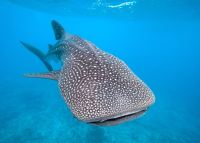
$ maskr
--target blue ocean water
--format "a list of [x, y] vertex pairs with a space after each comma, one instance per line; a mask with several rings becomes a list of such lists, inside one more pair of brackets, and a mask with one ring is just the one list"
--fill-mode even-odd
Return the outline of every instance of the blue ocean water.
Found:
[[[178, 0], [174, 1], [170, 0], [166, 1], [152, 0], [147, 1], [143, 0], [129, 1], [120, 0], [114, 1], [108, 0], [70, 1], [40, 0], [42, 1], [10, 0], [1, 0], [0, 5], [0, 56], [1, 66], [0, 74], [1, 78], [0, 83], [0, 143], [59, 143], [64, 142], [75, 143], [79, 142], [84, 143], [162, 143], [196, 143], [200, 142], [200, 112], [199, 108], [200, 96], [200, 7], [200, 3], [196, 0]], [[95, 43], [98, 47], [116, 56], [125, 61], [134, 72], [151, 87], [156, 97], [156, 102], [145, 115], [140, 118], [116, 126], [108, 127], [99, 127], [86, 124], [75, 119], [65, 104], [63, 99], [60, 93], [56, 82], [42, 79], [31, 79], [23, 77], [23, 73], [38, 72], [46, 71], [40, 60], [21, 46], [19, 41], [24, 41], [34, 45], [44, 51], [47, 51], [47, 43], [55, 43], [54, 35], [50, 23], [51, 19], [56, 19], [71, 33], [76, 34]]]

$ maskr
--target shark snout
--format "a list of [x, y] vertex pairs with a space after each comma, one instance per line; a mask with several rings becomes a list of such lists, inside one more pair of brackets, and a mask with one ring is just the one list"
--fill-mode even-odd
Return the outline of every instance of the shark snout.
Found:
[[151, 94], [146, 97], [148, 97], [144, 103], [144, 108], [148, 108], [149, 107], [153, 104], [155, 103], [155, 97], [153, 93], [149, 93]]
[[140, 111], [144, 110], [147, 111], [151, 105], [153, 105], [155, 102], [155, 96], [150, 90], [145, 96], [144, 98], [143, 96], [143, 100], [139, 101], [141, 102], [136, 103], [135, 108], [136, 111]]
[[[141, 97], [137, 96], [132, 99], [133, 102], [132, 103], [133, 108], [131, 110], [127, 108], [124, 109], [123, 112], [116, 112], [115, 114], [105, 118], [101, 118], [98, 122], [98, 120], [90, 123], [92, 123], [98, 125], [108, 126], [113, 125], [119, 124], [126, 121], [134, 119], [144, 114], [155, 101], [155, 97], [153, 93], [150, 90], [145, 96]], [[134, 102], [138, 100], [140, 99], [140, 101], [138, 102]], [[125, 100], [124, 102], [126, 104], [127, 104]]]

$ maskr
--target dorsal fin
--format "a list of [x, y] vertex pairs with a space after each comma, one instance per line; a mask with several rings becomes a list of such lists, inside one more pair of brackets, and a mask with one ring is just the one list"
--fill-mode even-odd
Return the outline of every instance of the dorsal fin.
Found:
[[57, 22], [58, 21], [52, 20], [51, 25], [52, 23], [52, 27], [55, 35], [56, 40], [58, 40], [62, 39], [62, 38], [65, 34], [65, 32], [64, 28], [61, 26], [62, 25]]

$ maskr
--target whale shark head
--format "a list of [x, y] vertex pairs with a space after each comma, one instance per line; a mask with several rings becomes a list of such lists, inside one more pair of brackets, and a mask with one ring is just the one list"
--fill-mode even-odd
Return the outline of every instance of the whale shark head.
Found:
[[113, 56], [97, 49], [93, 49], [95, 47], [89, 47], [92, 45], [88, 43], [89, 48], [87, 49], [91, 49], [89, 56], [80, 50], [76, 49], [77, 52], [73, 52], [71, 57], [67, 59], [60, 74], [59, 84], [62, 94], [65, 98], [66, 102], [74, 115], [80, 120], [98, 125], [114, 125], [128, 120], [133, 119], [141, 115], [147, 111], [150, 106], [154, 103], [155, 97], [150, 88], [131, 71], [124, 62]]

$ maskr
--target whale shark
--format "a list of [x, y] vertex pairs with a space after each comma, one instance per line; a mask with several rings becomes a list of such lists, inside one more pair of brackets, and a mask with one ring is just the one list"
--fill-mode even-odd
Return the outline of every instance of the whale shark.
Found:
[[[137, 118], [144, 114], [155, 101], [155, 96], [151, 90], [123, 61], [113, 55], [106, 52], [98, 48], [95, 44], [76, 35], [71, 34], [65, 31], [64, 27], [53, 19], [51, 23], [55, 35], [56, 43], [53, 45], [48, 45], [49, 49], [46, 54], [45, 54], [33, 46], [24, 42], [20, 43], [39, 58], [47, 68], [48, 72], [40, 73], [25, 74], [26, 77], [37, 78], [42, 78], [54, 80], [58, 82], [58, 86], [63, 97], [67, 105], [74, 116], [76, 118], [81, 121], [91, 124], [102, 126], [108, 126], [120, 124]], [[54, 70], [49, 61], [52, 56], [58, 60], [61, 64], [60, 70]]]

